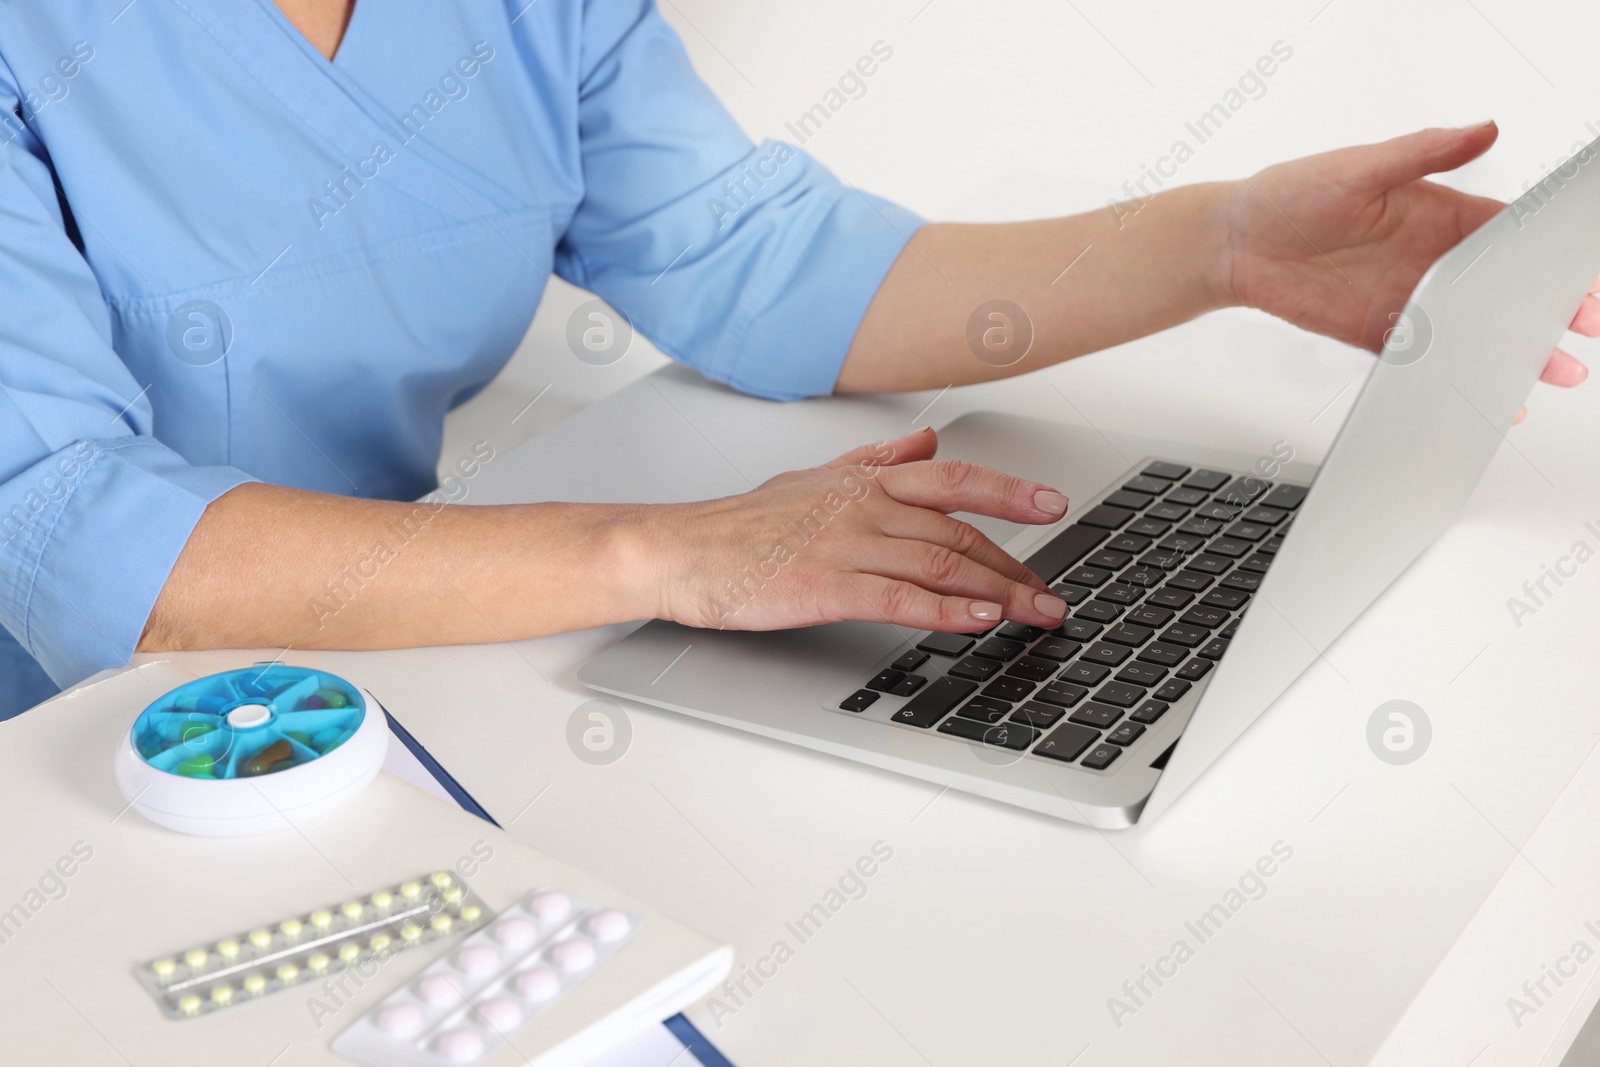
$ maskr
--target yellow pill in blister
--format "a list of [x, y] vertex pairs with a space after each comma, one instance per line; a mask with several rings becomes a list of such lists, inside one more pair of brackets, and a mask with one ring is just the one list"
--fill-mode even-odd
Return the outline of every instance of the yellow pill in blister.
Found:
[[230, 960], [235, 959], [240, 955], [241, 947], [237, 941], [230, 939], [225, 939], [217, 943], [216, 950], [219, 956]]
[[321, 974], [326, 972], [331, 964], [330, 957], [322, 953], [315, 953], [307, 959], [306, 963], [309, 970], [315, 974]]
[[259, 974], [251, 974], [244, 978], [241, 983], [244, 990], [250, 996], [258, 996], [266, 992], [267, 980]]
[[341, 947], [338, 952], [338, 957], [340, 961], [348, 965], [352, 963], [360, 957], [361, 953], [360, 945], [350, 943]]
[[369, 949], [375, 953], [380, 953], [386, 951], [392, 943], [392, 938], [384, 934], [376, 934], [369, 942]]
[[332, 925], [333, 917], [330, 911], [324, 910], [316, 910], [309, 917], [310, 922], [313, 927], [319, 930], [325, 930]]
[[415, 881], [408, 881], [400, 886], [399, 891], [402, 896], [408, 899], [413, 899], [420, 895], [421, 891], [421, 884]]
[[272, 934], [268, 931], [264, 929], [258, 929], [253, 931], [248, 935], [248, 939], [253, 947], [259, 950], [263, 950], [269, 948], [272, 942]]
[[423, 931], [421, 927], [414, 923], [408, 923], [400, 929], [401, 938], [409, 942], [418, 940], [422, 935]]
[[443, 935], [449, 933], [453, 925], [453, 921], [451, 916], [445, 914], [441, 914], [433, 918], [430, 924], [436, 933]]
[[299, 974], [299, 969], [296, 965], [287, 963], [278, 967], [276, 971], [276, 976], [280, 982], [286, 985], [292, 984], [298, 980]]
[[460, 908], [460, 915], [463, 921], [470, 924], [478, 922], [482, 915], [482, 910], [478, 905], [470, 904]]
[[342, 914], [349, 920], [354, 921], [358, 920], [364, 915], [364, 907], [360, 902], [352, 901], [344, 904], [341, 909]]
[[150, 965], [152, 973], [158, 978], [164, 980], [170, 979], [176, 971], [176, 963], [170, 959], [158, 959]]
[[443, 889], [441, 893], [443, 898], [447, 903], [454, 904], [458, 903], [464, 898], [464, 891], [459, 885], [453, 885]]
[[434, 886], [442, 889], [453, 884], [453, 879], [451, 875], [443, 871], [438, 871], [431, 875], [430, 880]]
[[298, 938], [303, 931], [303, 924], [297, 919], [287, 919], [281, 923], [279, 929], [286, 937], [291, 939]]
[[380, 891], [372, 895], [371, 900], [372, 905], [377, 909], [381, 911], [386, 911], [393, 906], [393, 895], [385, 891]]
[[232, 1003], [234, 996], [234, 991], [232, 987], [227, 985], [222, 985], [214, 988], [211, 992], [211, 999], [213, 1003], [219, 1006], [226, 1006]]
[[180, 998], [177, 1004], [178, 1010], [185, 1015], [197, 1015], [201, 1009], [202, 1003], [201, 998], [190, 993]]
[[206, 950], [196, 949], [186, 953], [184, 958], [186, 965], [195, 970], [203, 969], [207, 963], [209, 958], [209, 954]]

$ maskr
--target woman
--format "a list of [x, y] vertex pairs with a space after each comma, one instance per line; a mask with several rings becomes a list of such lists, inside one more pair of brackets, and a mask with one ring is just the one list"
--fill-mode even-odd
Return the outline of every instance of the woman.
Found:
[[[1419, 134], [1275, 166], [1247, 181], [1174, 189], [1127, 209], [1016, 225], [925, 225], [909, 212], [843, 185], [795, 148], [751, 144], [698, 79], [650, 0], [555, 0], [413, 5], [403, 15], [362, 0], [144, 0], [127, 5], [55, 0], [0, 6], [0, 294], [0, 621], [0, 712], [11, 713], [134, 652], [217, 647], [376, 648], [514, 639], [642, 617], [766, 629], [857, 617], [946, 630], [980, 629], [1001, 617], [1048, 626], [1066, 610], [1037, 578], [949, 511], [1048, 524], [1068, 506], [1053, 488], [933, 458], [935, 435], [923, 431], [720, 501], [652, 507], [545, 504], [444, 509], [382, 558], [382, 576], [332, 612], [315, 608], [344, 564], [371, 555], [432, 485], [444, 413], [489, 382], [517, 345], [551, 272], [605, 297], [668, 354], [748, 393], [784, 399], [838, 392], [933, 389], [1017, 372], [973, 358], [964, 339], [971, 310], [1000, 295], [1028, 309], [1035, 330], [1031, 368], [1105, 348], [1229, 305], [1250, 305], [1360, 345], [1374, 309], [1407, 295], [1430, 262], [1501, 207], [1421, 180], [1479, 156], [1497, 137], [1493, 124]], [[864, 462], [875, 489], [736, 617], [718, 617], [717, 589]], [[1584, 368], [1557, 352], [1545, 380], [1576, 385]], [[1050, 286], [1066, 262], [1094, 246], [1068, 286]], [[731, 186], [741, 190], [737, 211], [706, 209]], [[1577, 325], [1592, 333], [1600, 318], [1590, 297]]]

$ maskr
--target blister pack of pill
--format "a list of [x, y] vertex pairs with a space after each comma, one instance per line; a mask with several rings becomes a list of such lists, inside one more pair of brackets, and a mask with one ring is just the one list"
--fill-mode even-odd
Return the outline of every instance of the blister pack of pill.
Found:
[[383, 887], [369, 894], [291, 916], [145, 963], [136, 969], [138, 978], [171, 1019], [196, 1017], [349, 969], [374, 968], [393, 954], [483, 926], [489, 916], [486, 906], [455, 873], [437, 871]]
[[543, 888], [531, 893], [374, 1008], [333, 1041], [332, 1051], [349, 1059], [379, 1067], [440, 1067], [475, 1063], [504, 1042], [516, 1049], [516, 1032], [603, 965], [635, 936], [641, 917], [573, 897], [557, 889]]

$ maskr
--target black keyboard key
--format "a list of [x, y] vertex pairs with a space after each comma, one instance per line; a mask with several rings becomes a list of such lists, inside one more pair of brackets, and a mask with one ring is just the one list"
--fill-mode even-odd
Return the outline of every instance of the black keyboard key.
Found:
[[1004, 723], [989, 726], [957, 716], [950, 719], [939, 727], [939, 732], [971, 741], [980, 741], [984, 743], [1019, 751], [1027, 748], [1040, 736], [1039, 732], [1020, 724]]
[[1029, 656], [1040, 657], [1060, 663], [1071, 658], [1081, 647], [1078, 643], [1057, 637], [1048, 637], [1034, 644], [1029, 651]]
[[1116, 681], [1138, 686], [1151, 687], [1159, 684], [1168, 672], [1166, 667], [1137, 661], [1126, 664], [1115, 676]]
[[1197, 658], [1191, 660], [1176, 672], [1176, 677], [1188, 681], [1196, 681], [1204, 677], [1213, 668], [1213, 663], [1206, 659]]
[[1141, 557], [1140, 562], [1142, 567], [1158, 569], [1162, 571], [1171, 571], [1176, 570], [1183, 565], [1185, 553], [1173, 550], [1163, 549], [1158, 549], [1150, 552]]
[[1065, 620], [1054, 632], [1056, 636], [1082, 642], [1086, 642], [1093, 639], [1103, 628], [1103, 623], [1088, 619], [1075, 616]]
[[1178, 464], [1165, 461], [1153, 461], [1140, 472], [1146, 476], [1175, 480], [1183, 478], [1190, 473], [1191, 468]]
[[1129, 648], [1102, 641], [1092, 645], [1081, 654], [1078, 664], [1098, 664], [1109, 667], [1118, 666], [1132, 654]]
[[1098, 770], [1106, 768], [1118, 758], [1122, 750], [1118, 746], [1102, 743], [1094, 747], [1082, 760], [1080, 765], [1086, 768]]
[[1224, 639], [1231, 640], [1237, 631], [1241, 622], [1241, 618], [1236, 617], [1231, 623], [1220, 632], [1218, 636]]
[[1092, 703], [1088, 703], [1073, 713], [1069, 718], [1070, 722], [1101, 728], [1110, 726], [1122, 717], [1122, 712], [1116, 708]]
[[1255, 592], [1259, 589], [1263, 576], [1259, 574], [1247, 572], [1236, 572], [1229, 575], [1219, 583], [1219, 587], [1249, 593]]
[[[1254, 550], [1250, 542], [1237, 540], [1225, 536], [1213, 539], [1206, 549], [1206, 554], [1224, 557], [1229, 560], [1237, 559]], [[1192, 562], [1189, 566], [1200, 569]], [[1205, 554], [1198, 558], [1204, 560]], [[1213, 570], [1206, 573], [1218, 573]]]
[[1030, 556], [1024, 563], [1046, 583], [1052, 583], [1064, 571], [1076, 563], [1106, 537], [1105, 532], [1092, 526], [1083, 526], [1081, 522], [1067, 527]]
[[1192, 648], [1207, 640], [1209, 636], [1205, 629], [1186, 625], [1179, 623], [1171, 626], [1160, 635], [1161, 642]]
[[1137, 647], [1144, 644], [1153, 635], [1153, 630], [1147, 627], [1136, 625], [1130, 625], [1125, 622], [1109, 630], [1105, 636], [1105, 641], [1128, 646]]
[[1229, 643], [1227, 639], [1216, 638], [1200, 649], [1198, 655], [1203, 658], [1215, 661], [1220, 660], [1225, 653]]
[[1205, 537], [1193, 534], [1175, 533], [1161, 542], [1160, 549], [1168, 553], [1185, 554], [1192, 553], [1201, 547], [1206, 541]]
[[1151, 503], [1153, 495], [1122, 489], [1110, 494], [1104, 499], [1103, 504], [1116, 508], [1136, 511], [1141, 510]]
[[1207, 498], [1208, 494], [1203, 490], [1187, 488], [1179, 488], [1168, 493], [1164, 500], [1187, 507], [1192, 507], [1201, 503]]
[[1164, 502], [1146, 510], [1145, 515], [1150, 518], [1173, 522], [1183, 519], [1189, 509], [1174, 503]]
[[1176, 588], [1170, 583], [1166, 587], [1148, 597], [1146, 601], [1146, 607], [1153, 605], [1161, 607], [1178, 609], [1182, 608], [1192, 600], [1194, 595], [1192, 591], [1182, 588]]
[[1194, 517], [1181, 525], [1178, 529], [1178, 533], [1204, 538], [1212, 536], [1225, 525], [1225, 520]]
[[1170, 479], [1154, 477], [1143, 475], [1136, 475], [1120, 487], [1124, 490], [1139, 493], [1158, 495], [1167, 491], [1173, 483]]
[[1148, 603], [1126, 613], [1124, 617], [1124, 622], [1139, 626], [1152, 628], [1164, 626], [1173, 616], [1173, 610]]
[[891, 717], [891, 721], [927, 729], [942, 718], [976, 690], [977, 686], [973, 681], [945, 676], [935, 679]]
[[1194, 472], [1183, 481], [1183, 487], [1212, 492], [1228, 483], [1231, 475], [1216, 471], [1203, 469]]
[[952, 666], [949, 670], [950, 675], [980, 681], [986, 681], [995, 675], [1001, 670], [1002, 664], [994, 660], [980, 658], [973, 656], [969, 656]]
[[1216, 542], [1213, 542], [1206, 552], [1190, 558], [1186, 565], [1186, 569], [1210, 576], [1215, 576], [1226, 572], [1232, 565], [1231, 559], [1211, 554], [1216, 549]]
[[1225, 522], [1230, 522], [1237, 517], [1241, 510], [1240, 505], [1225, 501], [1219, 499], [1198, 509], [1195, 513], [1196, 518], [1200, 519]]
[[1219, 587], [1204, 596], [1199, 603], [1204, 606], [1217, 607], [1232, 611], [1237, 609], [1248, 601], [1249, 594], [1239, 591]]
[[1114, 621], [1121, 613], [1122, 609], [1116, 605], [1097, 600], [1082, 605], [1074, 610], [1074, 616], [1078, 618], [1085, 618], [1095, 622], [1104, 623]]
[[1143, 594], [1143, 589], [1133, 585], [1123, 584], [1120, 580], [1102, 588], [1097, 595], [1097, 599], [1121, 606], [1127, 606], [1136, 603]]
[[1036, 683], [1041, 682], [1052, 676], [1059, 667], [1059, 663], [1031, 656], [1024, 656], [1012, 664], [1006, 671], [1007, 675]]
[[1225, 537], [1238, 541], [1257, 542], [1268, 536], [1271, 532], [1271, 528], [1265, 525], [1243, 521], [1239, 521], [1223, 532]]
[[1011, 677], [1002, 676], [991, 681], [983, 690], [983, 695], [1015, 703], [1024, 699], [1032, 693], [1036, 684]]
[[1052, 705], [1035, 702], [1029, 702], [1017, 710], [1011, 717], [1011, 721], [1041, 729], [1046, 729], [1054, 725], [1065, 713], [1063, 709]]
[[1006, 622], [994, 632], [997, 637], [1026, 642], [1034, 641], [1045, 634], [1045, 629], [1015, 622]]
[[1109, 530], [1121, 528], [1136, 514], [1127, 509], [1101, 504], [1087, 512], [1078, 519], [1078, 524]]
[[1283, 537], [1280, 535], [1262, 543], [1259, 547], [1260, 552], [1269, 556], [1275, 556], [1282, 547]]
[[989, 724], [996, 723], [1011, 711], [1012, 705], [1006, 702], [982, 696], [975, 696], [957, 712], [958, 716]]
[[891, 664], [892, 669], [909, 672], [919, 668], [928, 658], [928, 653], [913, 649], [904, 653]]
[[862, 689], [843, 700], [839, 706], [843, 710], [851, 712], [862, 712], [879, 698], [879, 694], [870, 690]]
[[1152, 694], [1153, 698], [1170, 704], [1181, 698], [1191, 687], [1191, 682], [1175, 678], [1165, 683]]
[[883, 692], [888, 692], [904, 678], [905, 674], [901, 671], [890, 668], [879, 672], [873, 679], [866, 683], [866, 688]]
[[932, 633], [918, 643], [917, 648], [922, 651], [954, 658], [961, 655], [974, 644], [973, 640], [965, 635], [940, 633]]
[[1272, 526], [1283, 520], [1288, 514], [1286, 510], [1263, 506], [1256, 506], [1243, 514], [1242, 521]]
[[991, 637], [982, 642], [973, 651], [973, 655], [980, 657], [1001, 661], [1008, 661], [1022, 654], [1026, 646], [1023, 642], [1000, 637]]
[[1060, 681], [1087, 686], [1097, 685], [1110, 673], [1109, 667], [1096, 663], [1086, 662], [1082, 659], [1064, 669], [1057, 678]]
[[1107, 684], [1094, 694], [1094, 700], [1107, 704], [1123, 708], [1130, 708], [1144, 700], [1147, 692], [1144, 688], [1126, 683], [1113, 681]]
[[1164, 535], [1171, 528], [1171, 523], [1146, 517], [1129, 524], [1126, 528], [1128, 532], [1143, 536], [1156, 537]]
[[1126, 722], [1106, 736], [1105, 742], [1124, 747], [1131, 745], [1145, 732], [1145, 726], [1132, 722]]
[[1229, 616], [1229, 611], [1205, 606], [1196, 606], [1188, 611], [1180, 618], [1180, 622], [1189, 625], [1214, 629], [1226, 622]]
[[1086, 727], [1068, 723], [1060, 726], [1047, 736], [1045, 740], [1033, 749], [1033, 754], [1065, 762], [1072, 762], [1100, 736], [1096, 730]]
[[1084, 564], [1090, 567], [1116, 570], [1126, 566], [1132, 559], [1132, 554], [1110, 550], [1102, 550], [1096, 552], [1085, 559]]
[[1132, 554], [1144, 551], [1151, 543], [1151, 538], [1138, 535], [1124, 533], [1116, 536], [1106, 543], [1106, 548], [1117, 551]]
[[1060, 583], [1052, 587], [1052, 592], [1069, 605], [1076, 605], [1091, 595], [1091, 590], [1078, 586], [1065, 583]]
[[1188, 655], [1187, 650], [1178, 646], [1165, 644], [1159, 641], [1153, 642], [1140, 652], [1137, 659], [1169, 668], [1179, 665]]
[[1260, 552], [1257, 552], [1239, 563], [1236, 570], [1263, 575], [1269, 568], [1273, 557]]
[[1035, 700], [1059, 705], [1063, 707], [1073, 707], [1087, 695], [1089, 690], [1083, 686], [1063, 681], [1056, 681], [1046, 686], [1033, 696]]
[[1156, 722], [1168, 709], [1169, 705], [1163, 701], [1151, 699], [1144, 702], [1128, 716], [1130, 721], [1147, 724]]
[[1286, 510], [1293, 510], [1300, 506], [1308, 492], [1306, 487], [1284, 483], [1277, 486], [1264, 496], [1260, 501], [1260, 505]]
[[1254, 475], [1245, 475], [1237, 478], [1217, 493], [1217, 498], [1244, 503], [1256, 500], [1272, 488], [1272, 482]]
[[1147, 566], [1138, 566], [1127, 570], [1118, 576], [1118, 581], [1143, 589], [1152, 588], [1160, 584], [1165, 577], [1165, 573], [1161, 569]]
[[921, 675], [913, 674], [907, 674], [889, 690], [891, 695], [902, 696], [912, 696], [927, 683], [927, 678]]
[[1113, 576], [1113, 572], [1102, 568], [1087, 566], [1081, 566], [1065, 574], [1065, 580], [1072, 583], [1092, 587], [1096, 587], [1103, 584]]

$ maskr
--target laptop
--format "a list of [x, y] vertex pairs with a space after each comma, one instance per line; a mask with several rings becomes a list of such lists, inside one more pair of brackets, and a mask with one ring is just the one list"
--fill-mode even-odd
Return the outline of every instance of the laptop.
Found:
[[[944, 634], [855, 621], [771, 634], [694, 630], [659, 621], [647, 623], [581, 667], [578, 678], [594, 689], [1071, 821], [1114, 830], [1154, 818], [1189, 786], [1452, 521], [1477, 484], [1600, 268], [1600, 145], [1597, 140], [1444, 255], [1384, 324], [1385, 347], [1319, 469], [1275, 449], [1258, 456], [1228, 454], [1200, 444], [1158, 441], [1095, 492], [1077, 494], [1060, 523], [1021, 530], [1003, 544], [1069, 603], [1068, 617], [1051, 631], [1006, 622], [982, 633]], [[1060, 435], [1047, 423], [1021, 435], [1014, 417], [980, 411], [941, 431], [942, 442], [1010, 442], [982, 459], [1003, 469], [1027, 467], [1034, 450], [1061, 448]]]

